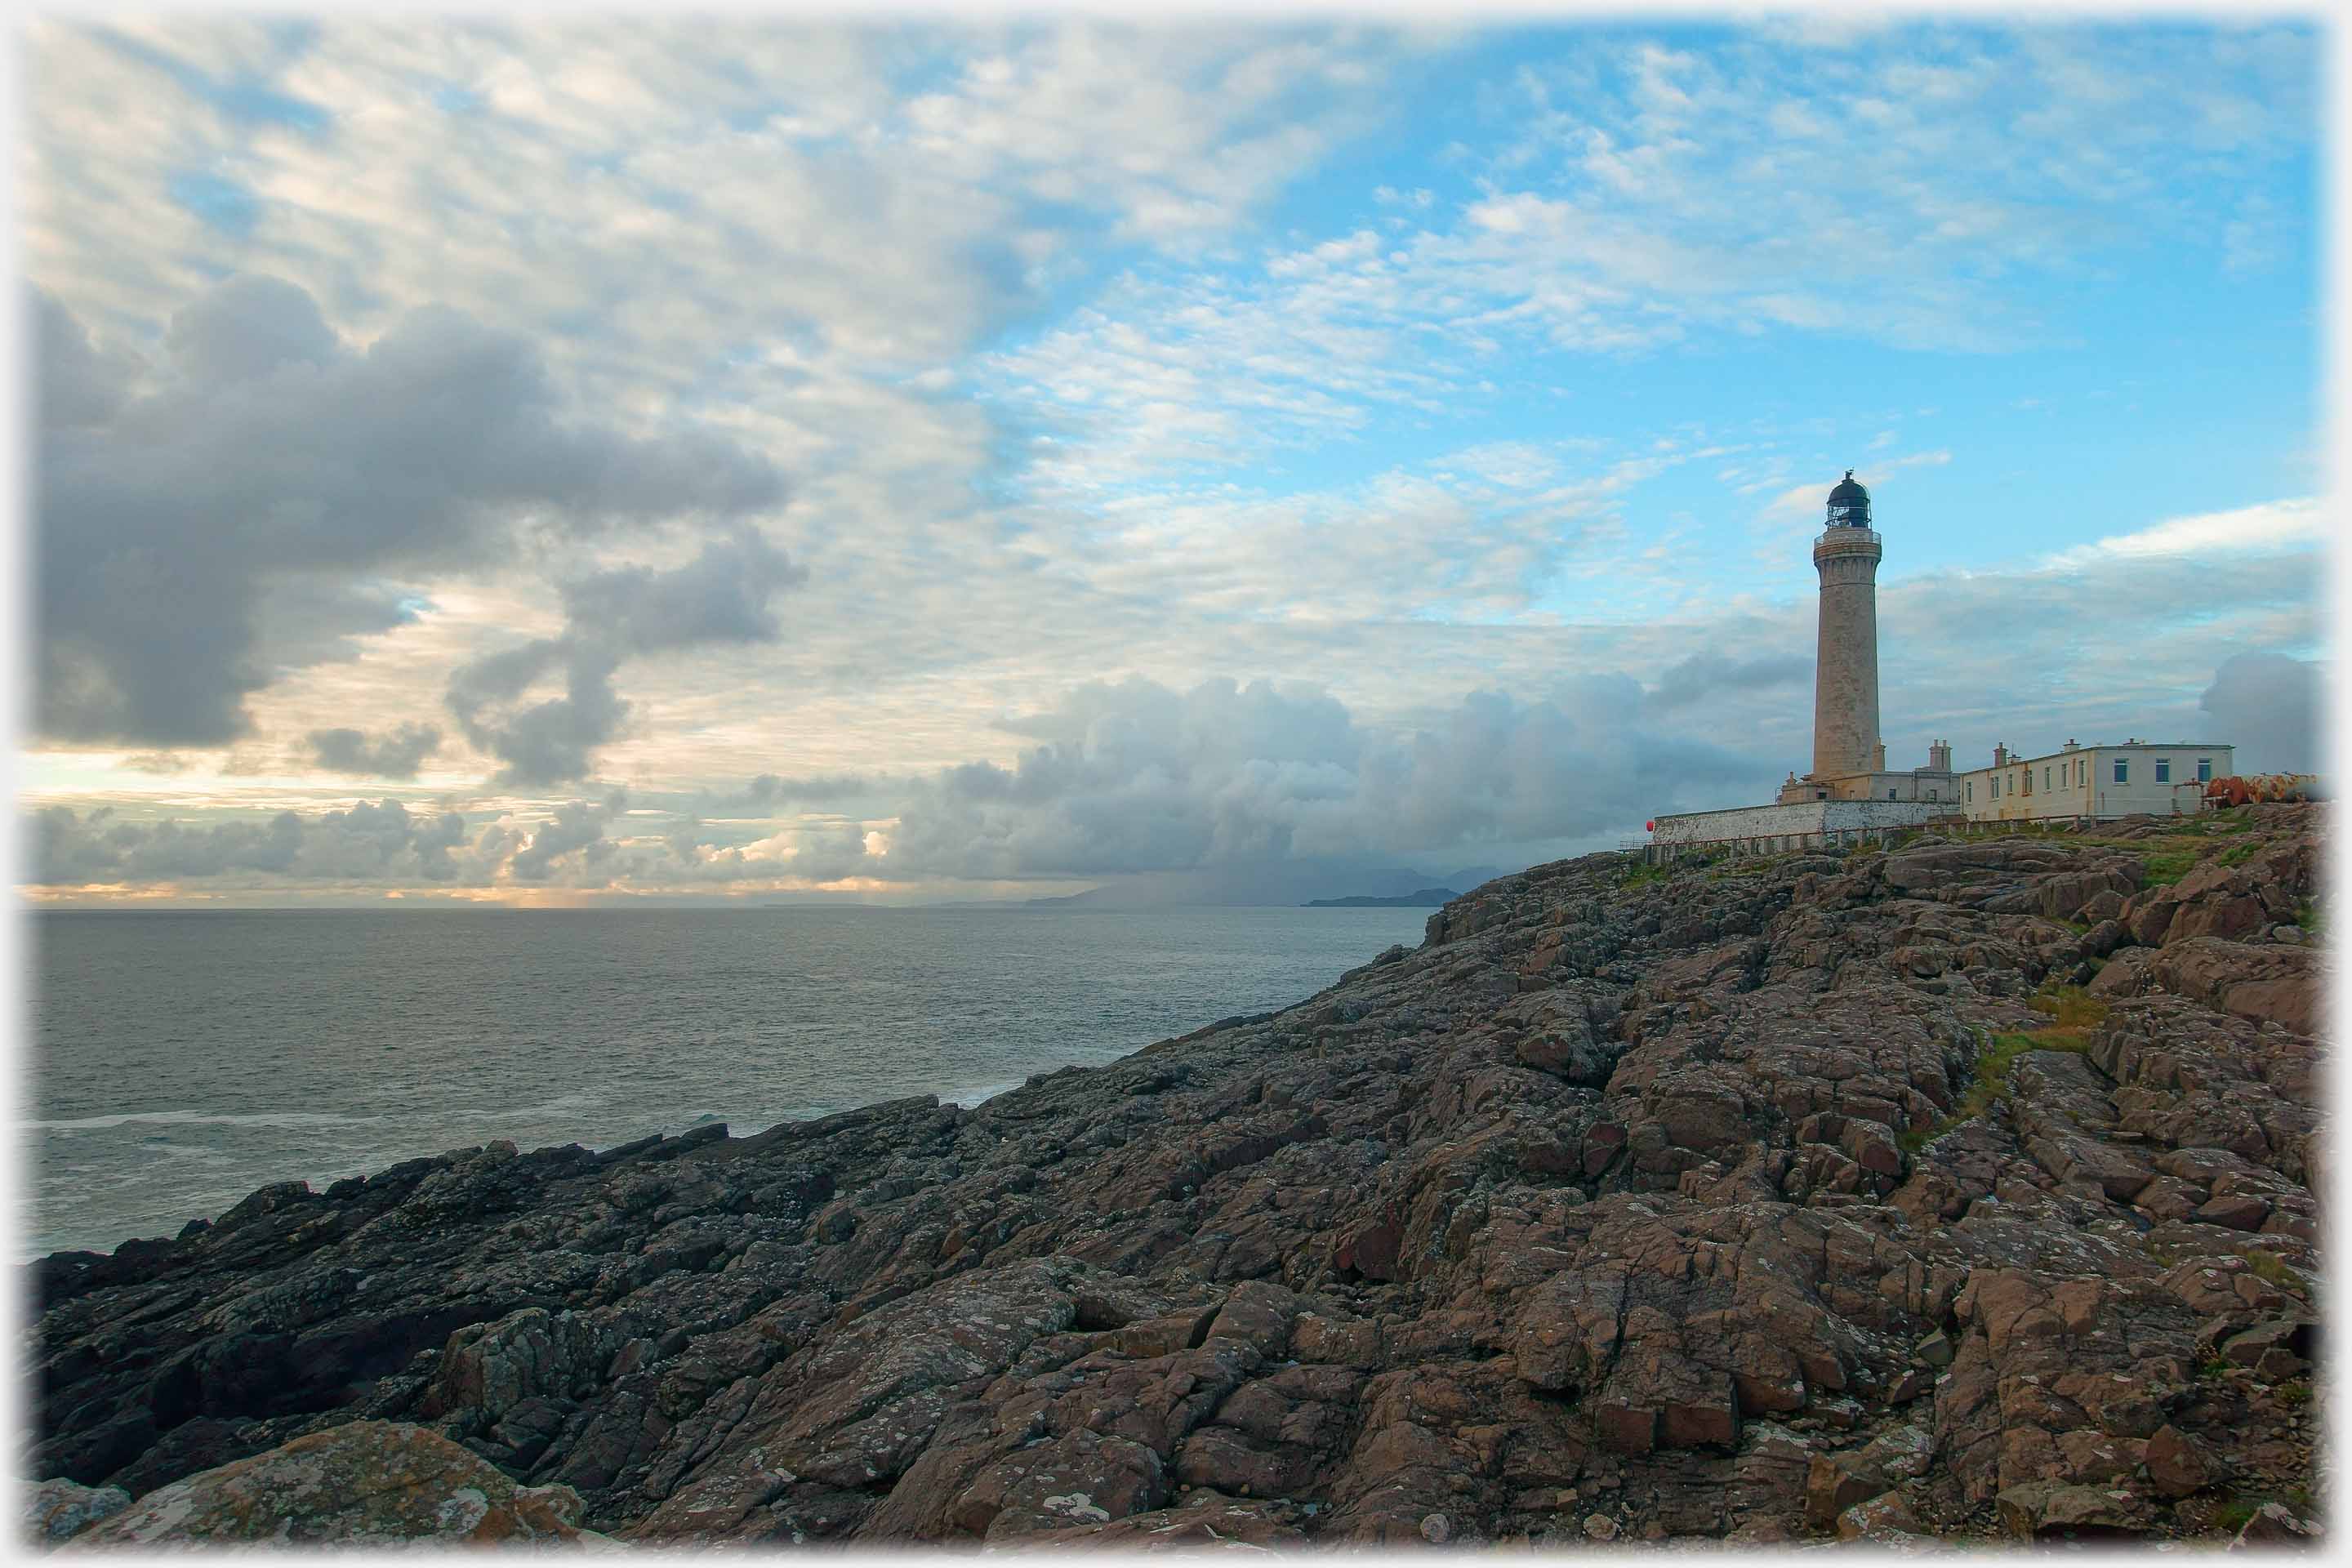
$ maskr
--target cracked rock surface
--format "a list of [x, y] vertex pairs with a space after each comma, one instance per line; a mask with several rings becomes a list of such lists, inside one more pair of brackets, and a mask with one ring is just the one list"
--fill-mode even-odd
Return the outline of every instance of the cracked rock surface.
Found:
[[[1418, 950], [1392, 949], [1302, 1004], [1035, 1079], [974, 1110], [908, 1100], [734, 1139], [717, 1127], [610, 1150], [470, 1148], [330, 1187], [270, 1186], [183, 1237], [34, 1263], [35, 1475], [129, 1494], [118, 1534], [182, 1480], [411, 1433], [493, 1468], [528, 1526], [651, 1542], [1545, 1543], [2066, 1536], [2211, 1537], [2309, 1526], [2319, 1475], [2322, 806], [2254, 805], [2191, 826], [2157, 822], [1664, 868], [1601, 854], [1501, 878], [1435, 912]], [[540, 1524], [528, 1500], [578, 1497]]]

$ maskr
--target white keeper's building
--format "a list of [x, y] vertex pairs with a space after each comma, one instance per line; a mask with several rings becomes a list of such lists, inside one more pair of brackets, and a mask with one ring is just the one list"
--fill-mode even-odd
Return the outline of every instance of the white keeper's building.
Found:
[[2062, 818], [2111, 819], [2142, 813], [2163, 816], [2199, 811], [2205, 784], [2235, 773], [2232, 745], [2220, 742], [2153, 742], [2134, 739], [2118, 745], [2080, 745], [2071, 739], [2056, 752], [2028, 758], [1997, 745], [1990, 766], [1957, 775], [1961, 811], [1969, 821], [2021, 821]]

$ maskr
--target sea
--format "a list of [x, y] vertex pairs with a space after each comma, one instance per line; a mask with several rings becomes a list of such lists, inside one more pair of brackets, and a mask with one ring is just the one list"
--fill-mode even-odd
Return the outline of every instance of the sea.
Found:
[[596, 1149], [719, 1120], [737, 1134], [913, 1094], [974, 1105], [1041, 1072], [1109, 1060], [1229, 1016], [1271, 1010], [1307, 997], [1392, 943], [1417, 944], [1429, 911], [1418, 909], [772, 907], [721, 910], [46, 912], [32, 917], [28, 1071], [18, 1084], [17, 1258], [176, 1234], [190, 1218], [215, 1216], [261, 1184], [299, 1178], [318, 1186], [415, 1157], [508, 1138], [522, 1149], [574, 1142]]

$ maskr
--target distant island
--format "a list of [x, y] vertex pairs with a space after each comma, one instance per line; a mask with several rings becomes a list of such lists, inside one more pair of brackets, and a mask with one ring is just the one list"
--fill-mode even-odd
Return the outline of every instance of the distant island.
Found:
[[1391, 908], [1441, 907], [1461, 896], [1452, 889], [1442, 888], [1426, 888], [1412, 892], [1395, 896], [1375, 896], [1360, 895], [1308, 900], [1301, 907], [1315, 908]]

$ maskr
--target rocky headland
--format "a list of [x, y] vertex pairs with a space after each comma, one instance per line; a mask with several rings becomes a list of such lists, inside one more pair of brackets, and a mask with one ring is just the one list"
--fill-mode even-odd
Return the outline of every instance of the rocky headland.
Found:
[[612, 1149], [466, 1149], [314, 1191], [273, 1185], [178, 1237], [31, 1264], [35, 1529], [83, 1542], [427, 1538], [698, 1542], [1458, 1543], [2053, 1537], [2313, 1540], [2324, 1457], [2318, 1423], [2322, 807], [2256, 805], [2217, 816], [1663, 868], [1605, 853], [1496, 879], [1434, 912], [1419, 949], [1392, 948], [1319, 995], [1272, 1016], [1230, 1019], [1099, 1068], [1046, 1075], [974, 1109], [905, 1100], [736, 1139], [717, 1127]]

